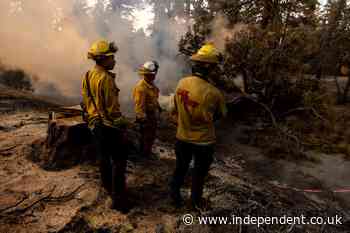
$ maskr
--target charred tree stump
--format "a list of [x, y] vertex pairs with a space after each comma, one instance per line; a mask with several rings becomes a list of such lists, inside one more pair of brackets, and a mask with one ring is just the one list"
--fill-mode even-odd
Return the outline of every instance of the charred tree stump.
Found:
[[[48, 122], [47, 137], [36, 141], [32, 145], [31, 159], [45, 169], [50, 170], [56, 170], [67, 169], [79, 164], [87, 162], [89, 163], [96, 164], [98, 157], [92, 134], [86, 123], [82, 121], [81, 116], [72, 116], [66, 117], [61, 115], [58, 119], [50, 119]], [[126, 144], [129, 157], [138, 157], [139, 151], [139, 141], [140, 137], [136, 125], [127, 130], [127, 140]]]
[[54, 120], [50, 120], [48, 123], [47, 137], [43, 146], [44, 148], [43, 154], [44, 158], [42, 158], [46, 164], [45, 168], [60, 169], [68, 168], [87, 161], [91, 162], [95, 162], [97, 158], [97, 152], [93, 141], [93, 137], [86, 123], [82, 122], [81, 117], [72, 117], [70, 118], [65, 118]]
[[66, 118], [57, 120], [49, 121], [47, 134], [46, 145], [45, 144], [48, 154], [49, 162], [52, 166], [60, 168], [60, 167], [73, 166], [79, 163], [87, 161], [96, 161], [96, 149], [93, 142], [93, 137], [86, 123], [82, 122], [79, 117], [73, 118]]

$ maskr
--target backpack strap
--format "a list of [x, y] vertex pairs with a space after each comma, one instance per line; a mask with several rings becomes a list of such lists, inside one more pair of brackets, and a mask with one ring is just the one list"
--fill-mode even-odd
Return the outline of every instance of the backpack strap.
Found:
[[[88, 97], [90, 97], [96, 110], [98, 114], [100, 119], [103, 119], [103, 115], [107, 120], [112, 121], [113, 121], [108, 115], [106, 110], [106, 106], [104, 98], [102, 101], [102, 104], [103, 112], [106, 114], [102, 115], [98, 108], [94, 97], [92, 94], [92, 92], [90, 86], [89, 71], [88, 71], [85, 76], [86, 84], [88, 93]], [[102, 91], [104, 91], [103, 89]]]
[[94, 96], [92, 94], [90, 86], [89, 71], [88, 71], [85, 76], [85, 82], [86, 84], [88, 97], [90, 97], [96, 110], [98, 114], [100, 119], [102, 119], [102, 117], [98, 108], [97, 109], [97, 104], [96, 104]]

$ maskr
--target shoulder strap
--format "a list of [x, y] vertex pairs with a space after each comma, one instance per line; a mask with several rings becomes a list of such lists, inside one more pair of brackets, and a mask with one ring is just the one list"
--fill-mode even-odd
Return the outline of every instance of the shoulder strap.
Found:
[[[97, 106], [96, 102], [93, 95], [92, 94], [90, 86], [89, 73], [89, 71], [87, 71], [85, 79], [86, 79], [86, 83], [88, 94], [88, 95], [91, 99], [96, 110], [98, 114], [100, 119], [103, 119], [103, 116], [108, 120], [113, 121], [109, 116], [106, 110], [106, 106], [105, 101], [106, 100], [102, 99], [102, 109], [105, 114], [103, 115], [101, 113], [98, 107]], [[102, 91], [104, 91], [103, 89]]]
[[97, 112], [100, 118], [102, 119], [102, 117], [98, 108], [93, 95], [92, 94], [90, 87], [89, 72], [90, 71], [88, 71], [85, 76], [85, 80], [87, 88], [87, 93], [89, 98], [90, 97]]

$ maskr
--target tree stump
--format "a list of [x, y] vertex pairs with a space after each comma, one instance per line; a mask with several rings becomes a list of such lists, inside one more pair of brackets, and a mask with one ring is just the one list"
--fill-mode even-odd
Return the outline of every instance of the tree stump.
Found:
[[[60, 117], [57, 119], [52, 119], [48, 121], [47, 138], [35, 141], [32, 145], [31, 159], [42, 167], [48, 170], [58, 170], [67, 169], [79, 164], [87, 162], [89, 163], [96, 164], [97, 158], [97, 153], [92, 134], [86, 123], [82, 121], [81, 116], [72, 116], [68, 117]], [[128, 138], [126, 146], [127, 146], [128, 155], [134, 155], [138, 156], [139, 148], [139, 140], [140, 136], [136, 127], [134, 126], [127, 131]]]
[[87, 161], [91, 162], [95, 162], [97, 158], [97, 154], [95, 146], [93, 142], [93, 137], [86, 123], [82, 121], [80, 116], [75, 117], [63, 118], [55, 120], [49, 120], [48, 124], [47, 137], [40, 142], [33, 143], [34, 151], [34, 157], [37, 162], [46, 169], [55, 170], [66, 169]]

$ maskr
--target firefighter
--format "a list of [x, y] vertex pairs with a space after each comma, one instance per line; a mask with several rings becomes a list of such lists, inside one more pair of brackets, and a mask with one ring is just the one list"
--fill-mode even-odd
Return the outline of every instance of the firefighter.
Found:
[[109, 42], [105, 40], [101, 40], [92, 44], [88, 52], [88, 58], [94, 60], [96, 64], [91, 70], [86, 73], [82, 83], [82, 94], [83, 100], [82, 104], [86, 112], [88, 125], [91, 130], [94, 137], [100, 160], [100, 172], [103, 187], [108, 191], [112, 198], [112, 208], [124, 212], [128, 209], [126, 197], [126, 174], [127, 157], [124, 140], [126, 128], [128, 123], [121, 113], [119, 101], [119, 90], [115, 82], [115, 74], [110, 71], [114, 69], [116, 63], [115, 58], [118, 49], [113, 42]]
[[158, 63], [155, 61], [149, 61], [145, 63], [138, 69], [138, 73], [142, 79], [138, 82], [133, 91], [133, 98], [135, 105], [136, 121], [140, 127], [141, 138], [140, 143], [140, 147], [143, 158], [154, 158], [155, 155], [152, 152], [152, 147], [154, 143], [156, 136], [157, 124], [161, 110], [158, 100], [159, 94], [159, 90], [154, 83], [159, 67]]
[[203, 201], [202, 196], [203, 192], [204, 180], [208, 173], [211, 164], [213, 160], [214, 148], [216, 140], [214, 122], [215, 121], [225, 116], [227, 112], [223, 95], [220, 91], [209, 82], [209, 79], [215, 78], [214, 70], [219, 63], [219, 54], [212, 44], [206, 44], [195, 54], [191, 56], [192, 66], [192, 75], [184, 78], [179, 81], [174, 98], [174, 108], [173, 113], [177, 121], [177, 141], [175, 146], [176, 160], [176, 167], [170, 185], [170, 195], [172, 199], [177, 206], [181, 206], [183, 202], [180, 190], [182, 186], [192, 158], [194, 159], [194, 166], [192, 174], [191, 199], [193, 207], [198, 208], [202, 207]]

